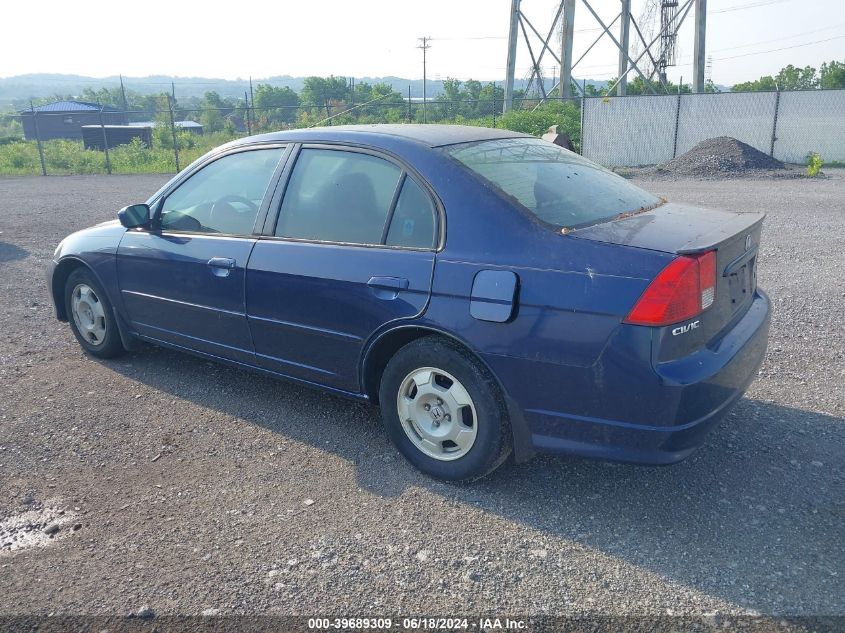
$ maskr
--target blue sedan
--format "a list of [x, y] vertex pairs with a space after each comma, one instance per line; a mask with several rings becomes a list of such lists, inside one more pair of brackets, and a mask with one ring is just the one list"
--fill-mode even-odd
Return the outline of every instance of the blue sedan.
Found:
[[147, 341], [378, 404], [390, 440], [414, 466], [434, 477], [456, 481], [482, 477], [509, 459], [521, 462], [540, 450], [651, 464], [669, 464], [687, 457], [746, 390], [766, 353], [770, 303], [755, 281], [763, 215], [696, 208], [659, 199], [620, 177], [552, 143], [509, 131], [457, 126], [377, 125], [298, 130], [251, 137], [226, 144], [196, 161], [143, 204], [128, 205], [115, 220], [70, 235], [58, 245], [48, 274], [58, 319], [67, 321], [82, 347], [94, 357], [110, 358]]

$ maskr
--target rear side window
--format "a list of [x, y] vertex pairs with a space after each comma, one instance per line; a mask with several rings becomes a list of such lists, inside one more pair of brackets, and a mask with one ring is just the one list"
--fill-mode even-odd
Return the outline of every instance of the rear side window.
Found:
[[386, 241], [386, 245], [422, 248], [433, 248], [435, 235], [434, 228], [434, 215], [435, 211], [430, 197], [419, 185], [410, 178], [406, 177], [403, 184], [389, 228]]
[[508, 138], [446, 147], [445, 151], [483, 179], [544, 222], [559, 227], [574, 228], [604, 221], [621, 214], [632, 213], [654, 207], [660, 203], [660, 199], [632, 184], [620, 176], [552, 143], [534, 138]]
[[303, 149], [299, 154], [284, 197], [275, 234], [284, 237], [362, 244], [381, 244], [385, 225], [401, 175], [401, 169], [392, 163], [367, 154], [337, 150]]

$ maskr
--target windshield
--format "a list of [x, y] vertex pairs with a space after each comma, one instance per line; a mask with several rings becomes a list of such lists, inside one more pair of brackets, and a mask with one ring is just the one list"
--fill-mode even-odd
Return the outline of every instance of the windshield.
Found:
[[536, 138], [509, 138], [449, 146], [444, 148], [447, 153], [544, 222], [559, 227], [574, 228], [607, 220], [622, 214], [627, 214], [654, 207], [660, 203], [660, 199], [632, 184], [620, 176], [552, 143]]

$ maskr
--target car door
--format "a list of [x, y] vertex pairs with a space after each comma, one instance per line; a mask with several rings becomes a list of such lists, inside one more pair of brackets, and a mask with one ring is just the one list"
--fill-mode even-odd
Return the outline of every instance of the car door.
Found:
[[420, 316], [428, 304], [440, 223], [434, 196], [421, 180], [392, 159], [366, 150], [327, 145], [304, 145], [298, 150], [295, 160], [286, 169], [286, 183], [271, 206], [279, 209], [275, 218], [271, 208], [264, 234], [257, 242], [247, 268], [246, 293], [248, 320], [259, 364], [273, 371], [348, 391], [359, 391], [358, 366], [363, 345], [374, 332], [389, 322]]
[[133, 330], [146, 337], [236, 361], [254, 363], [254, 352], [245, 315], [244, 281], [247, 262], [256, 241], [254, 231], [263, 223], [269, 201], [268, 189], [277, 179], [279, 167], [285, 148], [264, 146], [234, 151], [208, 161], [152, 205], [155, 210], [152, 228], [127, 231], [119, 246], [117, 261], [121, 297]]

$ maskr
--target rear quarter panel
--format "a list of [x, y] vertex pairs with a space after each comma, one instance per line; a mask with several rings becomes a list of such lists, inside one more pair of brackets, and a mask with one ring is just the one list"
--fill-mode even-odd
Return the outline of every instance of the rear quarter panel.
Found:
[[[643, 385], [652, 386], [657, 378], [651, 366], [651, 334], [648, 328], [624, 328], [619, 325], [653, 277], [671, 260], [672, 255], [650, 250], [574, 239], [538, 222], [458, 166], [445, 162], [436, 173], [426, 174], [441, 197], [446, 213], [446, 239], [444, 249], [437, 256], [430, 304], [421, 322], [450, 333], [476, 351], [500, 380], [506, 391], [525, 410], [548, 410], [583, 416], [608, 415], [615, 407], [608, 407], [608, 400], [645, 399]], [[502, 324], [472, 318], [469, 307], [474, 277], [482, 270], [510, 270], [518, 276], [516, 307], [510, 320]], [[631, 364], [645, 369], [642, 376], [629, 376]], [[621, 384], [623, 393], [608, 393], [608, 386]]]

